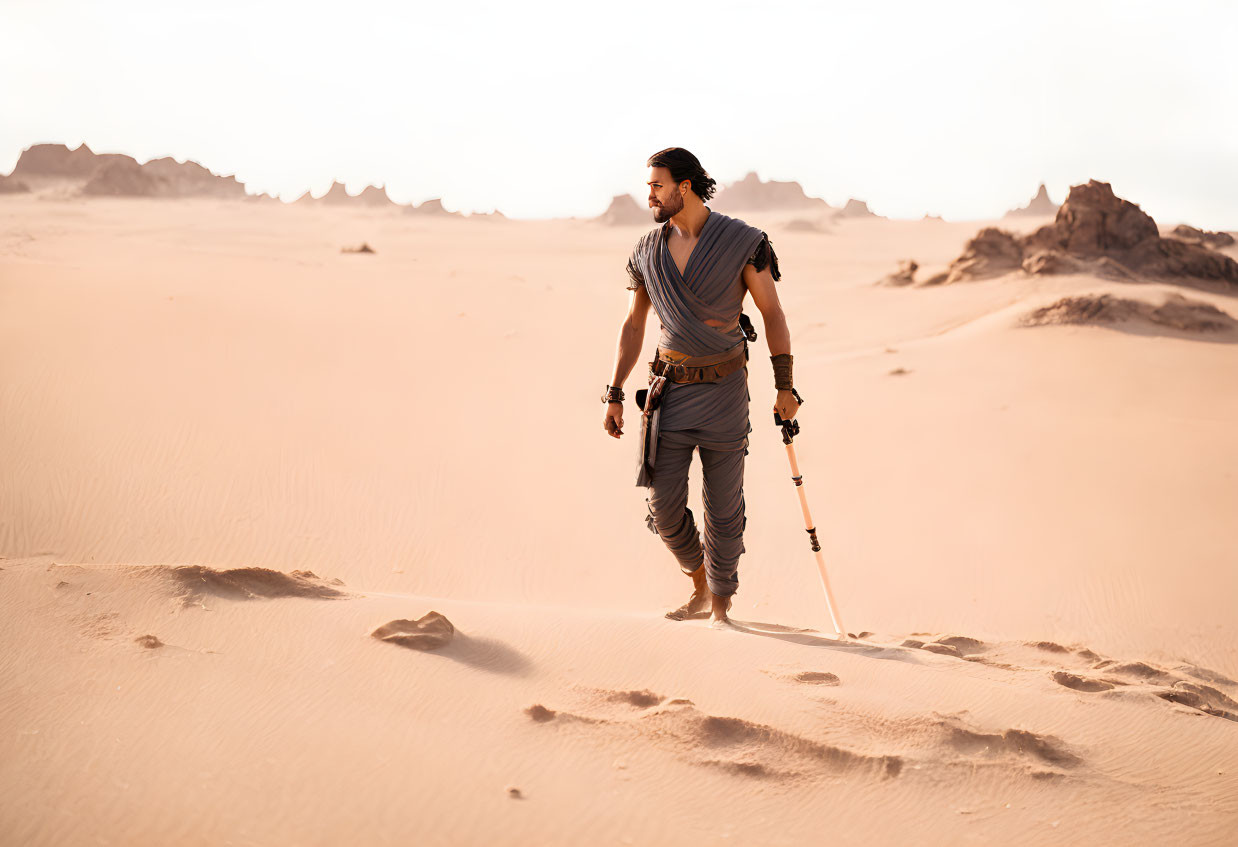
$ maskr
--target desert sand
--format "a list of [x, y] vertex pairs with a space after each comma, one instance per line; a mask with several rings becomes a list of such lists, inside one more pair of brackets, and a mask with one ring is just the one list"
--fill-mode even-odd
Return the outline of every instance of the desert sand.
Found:
[[[644, 490], [634, 486], [636, 413], [629, 401], [624, 439], [604, 434], [600, 402], [628, 298], [624, 263], [646, 224], [501, 220], [211, 198], [84, 198], [36, 191], [0, 197], [0, 843], [11, 844], [959, 845], [1232, 844], [1238, 828], [1238, 332], [1174, 317], [1238, 312], [1238, 297], [1225, 286], [1013, 271], [943, 286], [877, 284], [911, 258], [923, 279], [944, 273], [986, 225], [1030, 234], [1052, 217], [960, 222], [840, 217], [814, 232], [799, 211], [727, 212], [767, 230], [778, 252], [802, 406], [796, 449], [848, 639], [834, 640], [772, 408], [774, 392], [760, 312], [749, 374], [753, 428], [745, 490], [749, 518], [731, 629], [663, 618], [692, 588], [645, 522]], [[691, 506], [699, 515], [699, 465], [693, 466]], [[643, 366], [627, 382], [629, 398], [643, 385]]]

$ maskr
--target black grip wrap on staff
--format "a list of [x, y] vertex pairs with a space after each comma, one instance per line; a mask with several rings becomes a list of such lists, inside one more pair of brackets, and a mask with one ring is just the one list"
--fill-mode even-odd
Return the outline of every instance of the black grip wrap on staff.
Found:
[[815, 526], [806, 530], [809, 534], [811, 543], [811, 548], [813, 552], [817, 552], [821, 550], [821, 547], [818, 540]]

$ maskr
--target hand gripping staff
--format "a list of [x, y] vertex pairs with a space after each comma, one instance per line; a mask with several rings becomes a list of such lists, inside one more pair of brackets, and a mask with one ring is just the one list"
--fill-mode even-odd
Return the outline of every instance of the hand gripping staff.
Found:
[[838, 638], [843, 639], [847, 637], [836, 612], [836, 604], [832, 593], [822, 551], [812, 519], [803, 486], [803, 480], [798, 468], [793, 442], [794, 436], [799, 434], [800, 426], [796, 420], [784, 420], [775, 410], [774, 415], [775, 423], [782, 428], [782, 436], [786, 449], [792, 473], [792, 479], [796, 487], [812, 549], [815, 555], [820, 578], [825, 593], [828, 611]]

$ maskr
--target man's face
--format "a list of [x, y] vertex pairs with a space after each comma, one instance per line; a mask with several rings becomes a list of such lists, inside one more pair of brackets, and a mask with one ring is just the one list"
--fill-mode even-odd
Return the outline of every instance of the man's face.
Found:
[[669, 170], [664, 167], [653, 167], [650, 172], [648, 201], [650, 208], [654, 210], [654, 220], [658, 223], [663, 223], [681, 211], [684, 205], [683, 192], [690, 184], [686, 179], [683, 184], [683, 189], [675, 183]]

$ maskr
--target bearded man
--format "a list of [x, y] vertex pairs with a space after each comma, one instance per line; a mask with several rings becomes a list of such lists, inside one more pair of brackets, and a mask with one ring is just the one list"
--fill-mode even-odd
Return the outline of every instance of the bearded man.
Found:
[[[653, 305], [662, 329], [641, 416], [637, 485], [647, 487], [648, 528], [662, 539], [695, 587], [687, 602], [666, 616], [676, 620], [707, 616], [714, 622], [724, 622], [739, 584], [737, 571], [746, 523], [743, 476], [750, 429], [747, 379], [748, 341], [757, 338], [741, 308], [748, 292], [762, 314], [778, 392], [773, 409], [786, 420], [793, 419], [802, 400], [793, 387], [789, 332], [774, 283], [781, 278], [776, 256], [765, 232], [707, 207], [717, 185], [690, 151], [672, 146], [649, 158], [648, 202], [658, 226], [639, 239], [627, 263], [629, 306], [619, 334], [613, 376], [602, 399], [606, 406], [603, 427], [614, 439], [623, 436], [623, 384], [640, 357], [648, 309]], [[694, 450], [699, 452], [703, 472], [704, 540], [687, 505], [688, 472]]]

